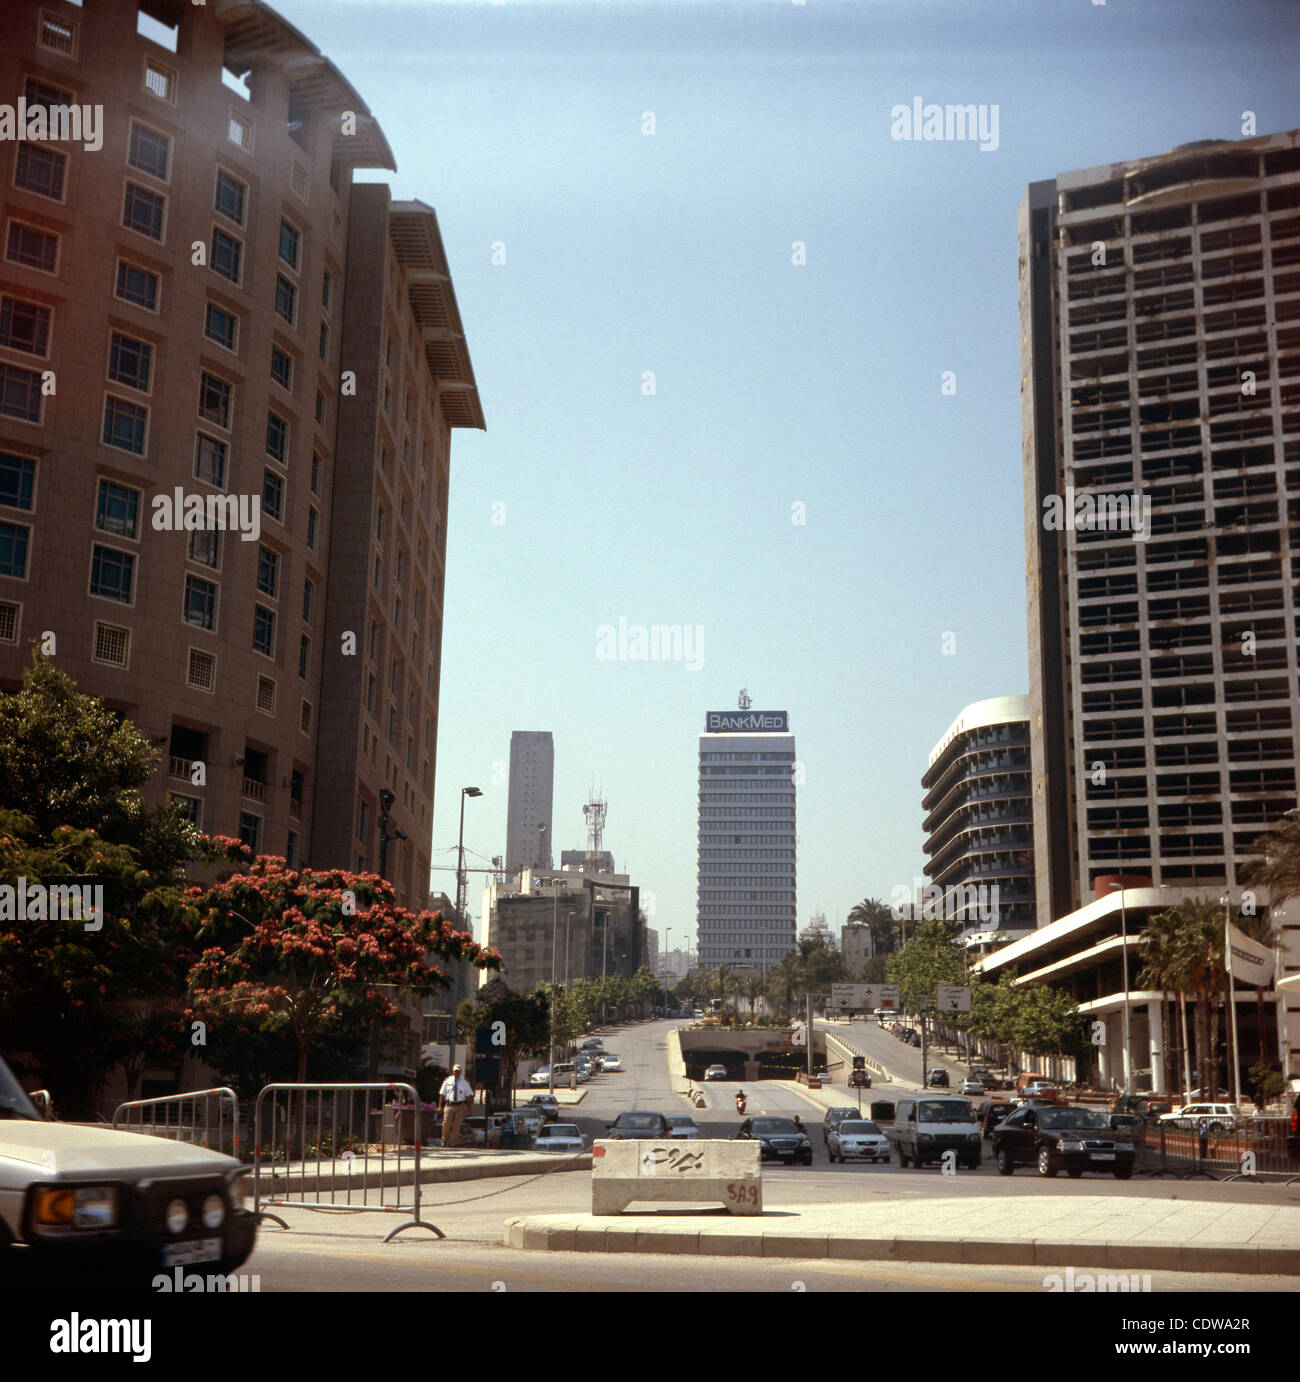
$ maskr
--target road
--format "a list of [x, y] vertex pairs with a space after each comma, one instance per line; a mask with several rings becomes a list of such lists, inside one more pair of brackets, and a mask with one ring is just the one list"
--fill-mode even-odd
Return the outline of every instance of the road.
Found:
[[[282, 1211], [292, 1227], [289, 1232], [266, 1226], [243, 1273], [259, 1275], [261, 1291], [634, 1290], [748, 1291], [807, 1290], [1043, 1290], [1041, 1267], [966, 1267], [944, 1264], [726, 1259], [726, 1273], [718, 1273], [716, 1259], [652, 1255], [519, 1252], [502, 1246], [503, 1220], [524, 1213], [586, 1212], [590, 1205], [590, 1172], [559, 1171], [541, 1177], [480, 1180], [427, 1186], [425, 1215], [448, 1235], [443, 1242], [413, 1231], [386, 1245], [381, 1238], [396, 1222], [391, 1216], [372, 1214], [332, 1217], [306, 1210]], [[987, 1156], [979, 1170], [944, 1176], [937, 1167], [902, 1170], [896, 1165], [830, 1165], [824, 1148], [817, 1097], [786, 1083], [760, 1082], [751, 1086], [748, 1114], [801, 1115], [815, 1151], [813, 1168], [765, 1166], [765, 1204], [772, 1209], [784, 1204], [898, 1202], [901, 1197], [1092, 1195], [1101, 1187], [1118, 1200], [1134, 1195], [1217, 1201], [1299, 1203], [1300, 1187], [1230, 1185], [1210, 1182], [1116, 1181], [1109, 1177], [1041, 1180], [1030, 1172], [999, 1178]], [[603, 1033], [607, 1049], [622, 1056], [625, 1072], [594, 1077], [571, 1118], [589, 1135], [604, 1135], [606, 1122], [632, 1108], [691, 1113], [707, 1137], [732, 1137], [741, 1121], [732, 1104], [733, 1086], [718, 1084], [707, 1087], [713, 1108], [697, 1111], [675, 1090], [665, 1062], [668, 1021]], [[1296, 1290], [1300, 1283], [1291, 1278], [1192, 1276], [1153, 1272], [1153, 1289]], [[857, 1100], [844, 1088], [844, 1105]]]

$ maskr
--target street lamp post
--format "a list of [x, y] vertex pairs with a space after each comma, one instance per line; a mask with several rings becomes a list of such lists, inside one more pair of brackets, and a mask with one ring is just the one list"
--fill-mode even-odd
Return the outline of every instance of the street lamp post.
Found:
[[[480, 797], [483, 793], [476, 787], [463, 787], [461, 791], [458, 854], [456, 907], [457, 925], [463, 928], [465, 923], [466, 881], [464, 865], [464, 810], [466, 797]], [[457, 967], [454, 961], [450, 966], [452, 977], [448, 1047], [448, 1075], [455, 1063], [457, 992]]]
[[[555, 1036], [556, 960], [556, 942], [558, 930], [558, 887], [555, 879], [551, 877], [550, 882], [553, 889], [552, 960], [551, 1009], [548, 1075], [548, 1090], [554, 1092]], [[544, 833], [546, 827], [540, 826], [539, 831]]]
[[1241, 1102], [1240, 1081], [1240, 1050], [1232, 959], [1232, 948], [1230, 930], [1230, 897], [1225, 893], [1221, 898], [1224, 908], [1224, 937], [1226, 960], [1227, 1000], [1229, 1007], [1230, 1024], [1229, 1029], [1232, 1065], [1232, 1081], [1234, 1108]]
[[669, 971], [669, 948], [667, 939], [673, 928], [667, 926], [664, 930], [664, 951], [663, 951], [665, 970], [665, 985], [664, 989], [665, 997], [665, 1001], [664, 1005], [665, 1017], [668, 1013]]
[[1110, 891], [1119, 891], [1121, 900], [1122, 968], [1122, 975], [1124, 1006], [1123, 1048], [1124, 1070], [1124, 1088], [1126, 1097], [1132, 1095], [1132, 1075], [1129, 982], [1127, 947], [1126, 900], [1124, 884], [1112, 882], [1109, 886]]

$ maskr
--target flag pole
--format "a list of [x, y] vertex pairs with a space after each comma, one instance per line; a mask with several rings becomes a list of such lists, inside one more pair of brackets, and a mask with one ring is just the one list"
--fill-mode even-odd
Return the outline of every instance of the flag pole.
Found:
[[1224, 904], [1225, 948], [1227, 983], [1227, 996], [1230, 1012], [1231, 1028], [1233, 1091], [1234, 1113], [1240, 1102], [1240, 1053], [1234, 985], [1229, 910], [1229, 900], [1226, 894], [1223, 899]]

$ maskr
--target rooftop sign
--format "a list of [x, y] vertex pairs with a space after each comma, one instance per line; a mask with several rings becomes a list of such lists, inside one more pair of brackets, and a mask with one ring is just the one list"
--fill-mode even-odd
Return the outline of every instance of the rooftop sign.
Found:
[[788, 712], [758, 712], [750, 710], [706, 712], [706, 732], [788, 732]]

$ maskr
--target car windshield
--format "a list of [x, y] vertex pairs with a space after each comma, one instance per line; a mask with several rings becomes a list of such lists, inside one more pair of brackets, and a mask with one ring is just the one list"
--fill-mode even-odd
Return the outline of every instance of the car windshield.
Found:
[[917, 1120], [923, 1122], [942, 1122], [959, 1123], [976, 1121], [974, 1112], [968, 1104], [956, 1102], [932, 1101], [921, 1101], [917, 1107]]
[[847, 1120], [840, 1124], [839, 1132], [844, 1135], [860, 1134], [865, 1135], [880, 1135], [880, 1130], [874, 1122], [858, 1120]]
[[799, 1129], [792, 1119], [776, 1117], [764, 1117], [751, 1120], [751, 1130], [756, 1134], [788, 1134], [799, 1135]]
[[557, 1123], [551, 1125], [544, 1135], [548, 1138], [560, 1138], [575, 1139], [581, 1136], [577, 1125], [561, 1124]]
[[4, 1061], [0, 1058], [0, 1118], [40, 1121], [39, 1115], [32, 1103]]
[[1039, 1125], [1045, 1130], [1081, 1129], [1088, 1130], [1109, 1130], [1110, 1124], [1108, 1118], [1091, 1109], [1081, 1108], [1049, 1108], [1039, 1112]]
[[692, 1127], [696, 1126], [692, 1118], [685, 1115], [675, 1115], [667, 1117], [667, 1121], [670, 1127]]
[[641, 1130], [648, 1130], [658, 1128], [660, 1124], [660, 1115], [652, 1113], [624, 1113], [619, 1115], [615, 1122], [615, 1127], [626, 1129]]
[[858, 1110], [850, 1108], [834, 1108], [828, 1111], [827, 1120], [833, 1122], [856, 1116]]

